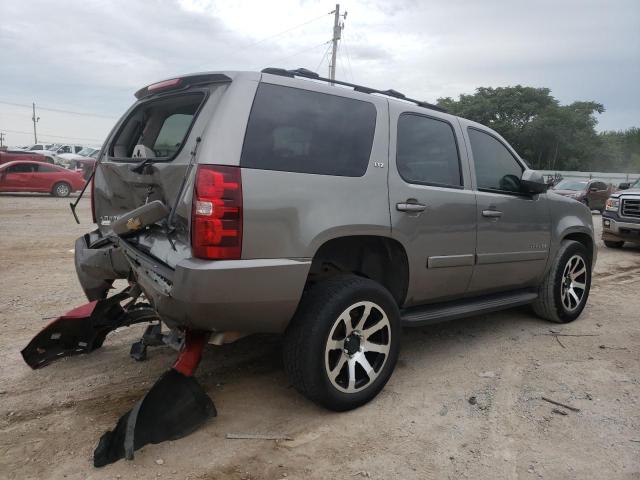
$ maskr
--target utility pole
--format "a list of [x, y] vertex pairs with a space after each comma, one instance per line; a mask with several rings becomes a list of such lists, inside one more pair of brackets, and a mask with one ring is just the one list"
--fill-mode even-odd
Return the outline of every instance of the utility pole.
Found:
[[[340, 5], [336, 3], [336, 7], [334, 11], [334, 22], [332, 42], [332, 51], [331, 62], [329, 66], [329, 76], [331, 80], [335, 80], [335, 76], [337, 56], [338, 42], [341, 37], [341, 32], [344, 27], [344, 22], [340, 23]], [[342, 18], [346, 19], [347, 15], [346, 10]]]
[[0, 133], [0, 147], [1, 149], [4, 145], [4, 141], [5, 133], [1, 132]]
[[38, 143], [36, 125], [40, 118], [41, 117], [36, 117], [35, 106], [35, 102], [33, 102], [32, 105], [33, 109], [33, 113], [32, 117], [34, 133], [34, 143]]

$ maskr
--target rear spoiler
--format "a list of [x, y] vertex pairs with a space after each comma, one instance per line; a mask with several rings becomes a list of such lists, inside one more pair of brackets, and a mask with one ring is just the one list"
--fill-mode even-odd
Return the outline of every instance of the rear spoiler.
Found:
[[170, 79], [155, 83], [145, 87], [135, 92], [135, 97], [139, 100], [154, 94], [174, 90], [182, 90], [194, 85], [199, 85], [215, 83], [229, 83], [233, 80], [225, 74], [198, 74]]

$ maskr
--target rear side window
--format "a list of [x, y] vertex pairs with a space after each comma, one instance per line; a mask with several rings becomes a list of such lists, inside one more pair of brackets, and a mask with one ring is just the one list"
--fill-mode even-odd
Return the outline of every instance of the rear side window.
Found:
[[7, 173], [31, 173], [37, 171], [37, 166], [38, 165], [34, 164], [22, 163], [24, 164], [19, 164], [13, 165], [7, 168]]
[[37, 168], [37, 172], [42, 173], [57, 173], [57, 170], [53, 167], [45, 165], [38, 165]]
[[398, 120], [398, 132], [396, 161], [398, 170], [402, 178], [409, 183], [461, 187], [460, 165], [457, 146], [453, 129], [449, 123], [432, 118], [411, 114], [402, 114]]
[[130, 114], [120, 128], [109, 148], [109, 155], [118, 158], [129, 158], [134, 157], [157, 158], [161, 160], [172, 160], [181, 149], [185, 141], [199, 109], [206, 96], [201, 92], [178, 94], [142, 103]]
[[523, 169], [515, 158], [503, 144], [491, 135], [473, 128], [468, 129], [475, 168], [477, 185], [478, 189], [520, 193], [520, 185]]
[[376, 121], [376, 109], [372, 103], [353, 99], [288, 87], [260, 83], [252, 108], [245, 137], [240, 163], [242, 167], [259, 169], [354, 177], [362, 176], [366, 171], [371, 153]]

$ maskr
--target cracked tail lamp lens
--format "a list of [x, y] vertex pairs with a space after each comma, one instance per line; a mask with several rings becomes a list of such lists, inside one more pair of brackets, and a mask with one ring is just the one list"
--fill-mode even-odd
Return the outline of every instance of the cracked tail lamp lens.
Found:
[[195, 257], [207, 259], [240, 259], [242, 243], [242, 202], [241, 171], [239, 167], [200, 164], [197, 170], [192, 211], [192, 252]]
[[617, 198], [609, 198], [606, 203], [606, 210], [609, 211], [618, 211], [619, 207], [620, 200]]

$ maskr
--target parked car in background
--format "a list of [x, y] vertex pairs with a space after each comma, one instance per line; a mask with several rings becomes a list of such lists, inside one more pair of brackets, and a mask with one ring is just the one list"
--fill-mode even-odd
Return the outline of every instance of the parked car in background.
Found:
[[27, 151], [37, 152], [46, 151], [50, 151], [50, 149], [54, 146], [53, 144], [37, 143], [26, 148]]
[[[71, 160], [66, 168], [76, 171], [81, 173], [85, 179], [88, 179], [93, 171], [96, 163], [96, 158], [82, 158], [84, 159]], [[96, 154], [100, 152], [97, 150]]]
[[35, 161], [49, 163], [54, 163], [53, 157], [48, 155], [41, 155], [37, 153], [28, 151], [18, 150], [8, 150], [6, 151], [0, 151], [0, 164], [8, 163], [12, 161], [25, 160]]
[[627, 190], [631, 188], [639, 188], [637, 187], [639, 180], [640, 182], [640, 178], [635, 181], [625, 182], [621, 182], [618, 186], [618, 191], [623, 190]]
[[28, 150], [32, 152], [50, 156], [54, 156], [64, 154], [77, 153], [85, 148], [81, 145], [65, 144], [33, 144]]
[[71, 192], [81, 190], [85, 184], [83, 174], [54, 165], [48, 164], [41, 161], [13, 161], [0, 166], [0, 192], [46, 192], [58, 197], [67, 197]]
[[602, 238], [606, 246], [610, 248], [621, 248], [625, 242], [629, 242], [640, 243], [640, 178], [632, 184], [626, 184], [626, 188], [622, 188], [623, 184], [620, 185], [621, 190], [613, 193], [607, 201], [606, 208], [602, 218], [603, 224], [603, 229]]
[[601, 213], [604, 211], [606, 202], [612, 191], [612, 186], [600, 180], [589, 180], [582, 181], [565, 179], [561, 181], [553, 187], [552, 191], [563, 196], [576, 199], [587, 206], [592, 210], [597, 210]]
[[76, 153], [64, 153], [56, 155], [56, 163], [64, 166], [69, 168], [71, 161], [78, 160], [86, 160], [87, 158], [91, 158], [91, 155], [97, 152], [99, 152], [99, 148], [90, 147], [86, 147]]

